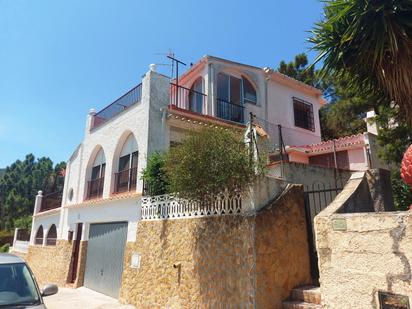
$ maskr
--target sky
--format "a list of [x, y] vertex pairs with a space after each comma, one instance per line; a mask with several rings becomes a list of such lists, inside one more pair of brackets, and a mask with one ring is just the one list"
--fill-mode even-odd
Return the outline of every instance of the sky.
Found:
[[[56, 163], [67, 160], [83, 138], [87, 113], [90, 108], [101, 109], [139, 83], [143, 74], [147, 72], [151, 63], [167, 64], [166, 53], [171, 49], [178, 58], [187, 63], [195, 62], [206, 54], [260, 67], [268, 66], [276, 68], [281, 60], [292, 60], [297, 53], [307, 52], [311, 61], [316, 56], [306, 41], [310, 30], [322, 15], [322, 3], [318, 0], [268, 0], [264, 1], [228, 0], [189, 1], [167, 0], [0, 0], [0, 169], [32, 152], [37, 157], [48, 156]], [[159, 65], [159, 71], [170, 76], [170, 67]]]

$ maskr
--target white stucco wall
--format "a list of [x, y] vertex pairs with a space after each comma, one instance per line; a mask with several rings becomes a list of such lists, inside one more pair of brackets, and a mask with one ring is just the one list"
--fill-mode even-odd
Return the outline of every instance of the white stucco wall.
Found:
[[[68, 234], [69, 230], [76, 231], [77, 223], [84, 223], [84, 229], [88, 230], [88, 226], [93, 223], [112, 222], [128, 222], [128, 228], [130, 232], [128, 235], [128, 241], [134, 241], [136, 234], [132, 232], [137, 227], [137, 222], [141, 217], [141, 197], [134, 198], [119, 200], [111, 200], [94, 205], [85, 204], [80, 206], [66, 207], [62, 209], [63, 215], [63, 222], [61, 238], [64, 239], [68, 239]], [[82, 240], [88, 240], [88, 232], [83, 235]]]
[[57, 235], [59, 235], [60, 229], [60, 209], [55, 209], [57, 210], [52, 210], [47, 212], [36, 215], [33, 219], [32, 226], [32, 231], [30, 237], [30, 244], [33, 245], [38, 228], [41, 226], [43, 227], [43, 236], [45, 239], [50, 228], [53, 224], [56, 225], [57, 233]]
[[[106, 160], [105, 179], [104, 185], [103, 198], [107, 198], [113, 193], [114, 185], [114, 173], [117, 172], [118, 165], [118, 161], [121, 149], [129, 134], [133, 134], [137, 142], [139, 154], [138, 163], [138, 172], [140, 177], [142, 171], [146, 166], [147, 154], [155, 150], [164, 148], [166, 144], [164, 137], [166, 129], [162, 124], [162, 114], [161, 107], [167, 105], [169, 80], [161, 75], [154, 72], [148, 72], [142, 82], [142, 100], [116, 116], [112, 118], [102, 125], [90, 131], [87, 127], [84, 139], [81, 144], [68, 163], [66, 174], [65, 190], [63, 206], [77, 204], [84, 201], [87, 193], [87, 182], [90, 178], [91, 166], [95, 156], [99, 149], [102, 148], [104, 152]], [[142, 189], [142, 182], [138, 176], [137, 192]], [[68, 199], [70, 189], [73, 189], [73, 197], [71, 201]], [[88, 120], [86, 125], [90, 125], [90, 120]], [[151, 132], [149, 133], [149, 124]]]
[[[47, 213], [36, 215], [33, 221], [33, 238], [39, 225], [43, 225], [46, 234], [48, 227], [53, 223], [57, 225], [58, 239], [67, 239], [69, 230], [76, 232], [76, 223], [83, 223], [83, 239], [87, 240], [89, 223], [106, 222], [128, 222], [129, 230], [128, 241], [134, 240], [136, 223], [140, 218], [140, 203], [138, 197], [132, 196], [122, 199], [107, 199], [113, 194], [114, 186], [114, 173], [118, 171], [118, 160], [123, 145], [130, 133], [136, 138], [139, 153], [138, 164], [138, 170], [137, 193], [142, 190], [141, 172], [146, 166], [147, 157], [151, 152], [168, 148], [169, 132], [164, 115], [169, 98], [169, 78], [150, 70], [142, 79], [142, 96], [140, 101], [93, 130], [89, 130], [92, 119], [92, 113], [87, 116], [84, 139], [67, 162], [66, 173], [62, 204], [60, 209], [52, 211], [53, 215]], [[86, 198], [87, 190], [87, 182], [90, 178], [92, 164], [95, 156], [101, 147], [103, 149], [106, 160], [105, 178], [102, 203], [88, 202]], [[69, 197], [71, 190], [73, 191], [71, 201]]]
[[360, 148], [353, 149], [349, 149], [348, 152], [349, 166], [350, 170], [355, 171], [364, 171], [368, 169], [368, 161], [366, 155], [365, 148], [363, 147], [358, 147]]
[[[287, 81], [282, 81], [278, 78], [273, 78], [265, 73], [263, 69], [219, 59], [214, 57], [206, 57], [200, 69], [194, 70], [180, 82], [183, 86], [190, 88], [192, 84], [199, 76], [203, 78], [205, 85], [204, 91], [208, 96], [208, 115], [215, 115], [215, 107], [217, 89], [216, 82], [218, 73], [225, 73], [240, 78], [244, 76], [252, 83], [255, 88], [257, 96], [257, 104], [246, 103], [244, 116], [246, 121], [248, 121], [250, 111], [257, 116], [256, 121], [262, 125], [269, 133], [277, 137], [278, 133], [277, 128], [278, 124], [282, 125], [283, 137], [286, 145], [302, 145], [321, 142], [321, 138], [319, 118], [319, 110], [321, 106], [319, 96], [312, 91], [298, 85], [291, 86]], [[313, 109], [315, 128], [315, 132], [297, 127], [294, 122], [293, 97], [295, 97], [310, 103], [313, 105]]]

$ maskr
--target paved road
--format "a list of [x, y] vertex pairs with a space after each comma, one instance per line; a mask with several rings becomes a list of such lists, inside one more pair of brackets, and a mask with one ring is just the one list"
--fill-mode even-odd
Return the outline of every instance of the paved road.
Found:
[[129, 305], [122, 305], [115, 299], [83, 287], [77, 289], [65, 288], [59, 288], [58, 294], [44, 298], [45, 303], [48, 309], [137, 309], [133, 306]]

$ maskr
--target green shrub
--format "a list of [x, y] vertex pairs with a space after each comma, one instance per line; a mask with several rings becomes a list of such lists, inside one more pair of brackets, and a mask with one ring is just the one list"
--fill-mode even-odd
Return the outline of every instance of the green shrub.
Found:
[[11, 244], [7, 243], [6, 244], [0, 247], [0, 252], [5, 253], [9, 252], [10, 245]]
[[142, 173], [142, 180], [144, 181], [147, 192], [146, 193], [150, 195], [161, 195], [167, 193], [168, 183], [165, 168], [165, 155], [159, 152], [154, 152], [148, 159], [146, 167]]
[[181, 197], [196, 200], [203, 201], [223, 193], [244, 192], [255, 179], [258, 173], [256, 171], [263, 171], [262, 166], [252, 160], [249, 154], [248, 148], [243, 141], [243, 135], [219, 128], [207, 128], [197, 132], [193, 132], [178, 145], [170, 149], [166, 159], [166, 169], [170, 192], [178, 192]]

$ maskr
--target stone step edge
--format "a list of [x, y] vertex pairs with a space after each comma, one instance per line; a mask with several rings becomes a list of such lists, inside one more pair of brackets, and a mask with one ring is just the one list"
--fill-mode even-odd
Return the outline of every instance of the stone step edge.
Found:
[[309, 286], [303, 286], [305, 287], [300, 287], [292, 289], [291, 295], [291, 299], [296, 300], [317, 304], [321, 304], [321, 296], [320, 289], [319, 287]]
[[306, 303], [308, 302], [298, 301], [283, 301], [282, 304], [283, 309], [322, 309], [322, 307], [320, 304]]

